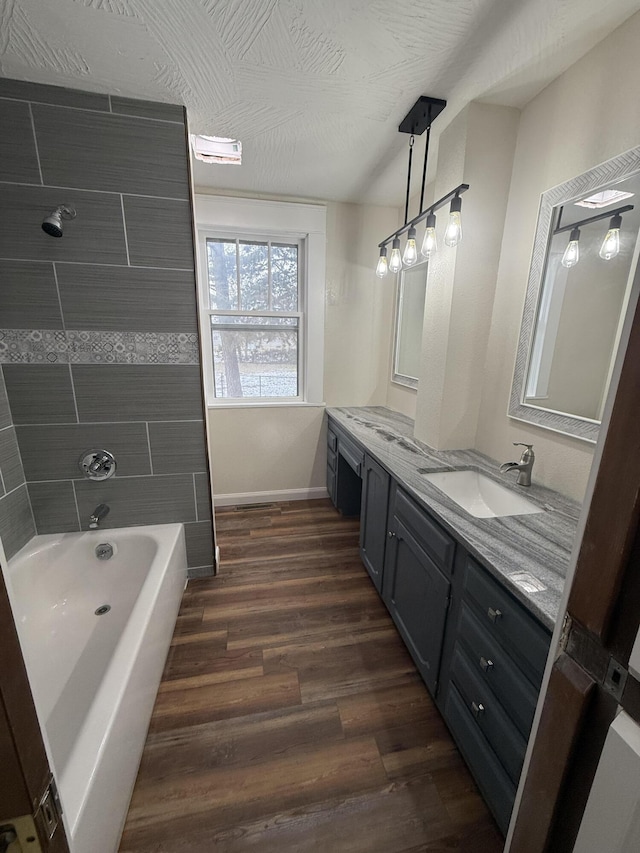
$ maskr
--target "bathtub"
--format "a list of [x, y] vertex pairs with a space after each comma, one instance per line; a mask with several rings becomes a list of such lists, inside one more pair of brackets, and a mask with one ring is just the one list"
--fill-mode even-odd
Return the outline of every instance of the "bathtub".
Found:
[[[64, 820], [73, 853], [112, 853], [117, 849], [146, 736], [148, 725], [186, 580], [186, 555], [183, 525], [177, 524], [161, 525], [35, 536], [8, 564], [14, 614], [36, 707], [43, 727], [64, 812]], [[95, 554], [96, 545], [109, 542], [114, 552], [112, 558], [100, 561]], [[106, 605], [111, 608], [100, 616], [95, 612]]]

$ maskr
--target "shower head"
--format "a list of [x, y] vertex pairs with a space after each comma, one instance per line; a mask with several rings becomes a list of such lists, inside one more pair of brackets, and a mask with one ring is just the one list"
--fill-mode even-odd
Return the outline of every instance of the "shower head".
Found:
[[58, 238], [62, 237], [63, 233], [63, 226], [62, 219], [70, 220], [76, 217], [76, 213], [75, 209], [66, 205], [59, 205], [52, 214], [45, 218], [42, 223], [42, 229], [51, 236]]

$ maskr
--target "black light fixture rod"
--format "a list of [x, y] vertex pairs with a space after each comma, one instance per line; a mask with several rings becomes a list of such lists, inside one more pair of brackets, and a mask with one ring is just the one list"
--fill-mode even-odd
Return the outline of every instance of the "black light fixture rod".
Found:
[[410, 227], [415, 227], [418, 223], [424, 220], [430, 213], [434, 213], [445, 205], [453, 198], [461, 195], [469, 189], [469, 185], [464, 183], [451, 191], [405, 224], [395, 232], [390, 235], [384, 240], [378, 244], [378, 248], [383, 248], [395, 238], [408, 231]]
[[410, 188], [412, 168], [412, 157], [414, 141], [414, 137], [413, 133], [410, 137], [409, 146], [409, 154], [408, 165], [407, 182], [404, 223], [407, 224], [410, 195]]
[[[430, 134], [431, 125], [429, 124], [426, 131], [425, 146], [425, 150], [423, 168], [420, 199], [419, 213], [423, 213], [424, 195], [426, 182], [427, 166], [428, 154], [429, 150]], [[431, 107], [429, 107], [429, 114], [431, 110]]]
[[554, 235], [575, 229], [600, 220], [611, 218], [634, 209], [634, 205], [627, 205], [616, 209], [600, 213], [568, 225], [556, 228], [552, 233]]

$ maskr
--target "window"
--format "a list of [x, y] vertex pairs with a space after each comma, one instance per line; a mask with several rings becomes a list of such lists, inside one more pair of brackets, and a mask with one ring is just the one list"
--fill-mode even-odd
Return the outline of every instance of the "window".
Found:
[[195, 195], [195, 216], [199, 242], [198, 262], [199, 306], [205, 388], [208, 406], [323, 405], [323, 376], [326, 210], [322, 206], [249, 199]]
[[206, 241], [210, 328], [213, 358], [214, 398], [237, 399], [251, 397], [300, 399], [301, 314], [300, 307], [299, 267], [300, 243], [207, 237]]

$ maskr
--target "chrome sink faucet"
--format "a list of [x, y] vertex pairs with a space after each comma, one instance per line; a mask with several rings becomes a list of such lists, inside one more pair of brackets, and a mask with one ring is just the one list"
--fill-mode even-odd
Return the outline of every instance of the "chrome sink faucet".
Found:
[[522, 446], [526, 449], [522, 453], [519, 462], [506, 462], [501, 465], [499, 471], [503, 473], [514, 470], [518, 470], [517, 484], [523, 486], [531, 486], [531, 473], [535, 459], [535, 455], [533, 451], [533, 445], [519, 442], [513, 442], [514, 446]]
[[90, 529], [98, 529], [100, 521], [106, 517], [110, 511], [110, 507], [105, 504], [99, 504], [95, 509], [90, 517], [90, 521], [89, 526]]

